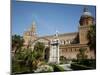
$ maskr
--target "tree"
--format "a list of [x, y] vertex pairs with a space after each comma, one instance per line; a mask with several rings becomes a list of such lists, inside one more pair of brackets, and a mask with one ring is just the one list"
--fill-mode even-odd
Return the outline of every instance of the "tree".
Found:
[[45, 50], [44, 51], [45, 47], [44, 43], [40, 42], [37, 42], [34, 47], [34, 51], [35, 50], [37, 54], [37, 58], [42, 59], [44, 58], [44, 54]]
[[62, 56], [60, 56], [60, 63], [63, 64], [61, 63], [65, 64], [66, 62], [66, 57]]
[[79, 54], [77, 54], [77, 59], [82, 60], [86, 59], [87, 57], [87, 55], [85, 53], [86, 49], [84, 48], [80, 48], [79, 50]]
[[12, 52], [13, 50], [16, 54], [17, 50], [19, 50], [21, 48], [22, 48], [24, 41], [24, 40], [20, 35], [16, 35], [16, 34], [12, 36]]
[[13, 73], [16, 72], [14, 73], [19, 72], [28, 72], [26, 71], [31, 72], [32, 72], [36, 70], [39, 65], [43, 64], [43, 60], [42, 62], [43, 58], [43, 54], [44, 50], [45, 47], [43, 43], [37, 42], [34, 47], [34, 50], [30, 49], [32, 48], [27, 48], [25, 49], [21, 48], [17, 51], [12, 60], [13, 60], [12, 65]]
[[90, 31], [89, 29], [87, 37], [89, 41], [88, 44], [89, 45], [91, 50], [95, 50], [94, 51], [96, 55], [96, 25], [92, 25], [90, 28]]
[[[22, 49], [18, 51], [14, 56], [13, 58], [12, 56], [12, 68], [13, 72], [15, 72], [16, 73], [17, 72], [19, 73], [24, 72], [28, 72], [26, 71], [32, 72], [33, 71], [33, 67], [32, 63], [35, 59], [35, 57], [33, 56], [35, 56], [31, 49]], [[14, 66], [15, 66], [15, 67], [14, 68]]]
[[32, 63], [33, 64], [33, 68], [36, 69], [39, 65], [43, 63], [44, 55], [44, 51], [45, 47], [44, 43], [40, 42], [37, 42], [34, 47], [33, 54], [35, 58]]

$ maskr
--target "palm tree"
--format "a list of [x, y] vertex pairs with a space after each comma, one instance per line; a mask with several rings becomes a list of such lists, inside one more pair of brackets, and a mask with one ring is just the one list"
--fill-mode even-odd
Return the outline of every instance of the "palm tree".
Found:
[[21, 49], [22, 45], [23, 47], [24, 40], [20, 35], [16, 35], [16, 34], [12, 36], [12, 51], [16, 52], [15, 53], [20, 49]]
[[[17, 51], [14, 56], [14, 58], [13, 56], [14, 62], [12, 62], [13, 66], [12, 65], [14, 71], [15, 70], [17, 72], [19, 72], [23, 70], [23, 71], [27, 71], [32, 72], [37, 69], [38, 66], [42, 64], [43, 60], [42, 62], [43, 58], [43, 54], [44, 50], [45, 47], [44, 44], [39, 42], [35, 44], [35, 47], [33, 51], [31, 48], [21, 49], [23, 48], [19, 48], [23, 46], [21, 45], [22, 46], [18, 46], [19, 44], [19, 40], [20, 40], [22, 39], [19, 39], [19, 36], [16, 37], [15, 35], [14, 38], [16, 38], [18, 39], [14, 40], [16, 39], [14, 39], [13, 44], [16, 48], [16, 52]], [[16, 40], [17, 40], [17, 45], [16, 45], [15, 41], [16, 43]], [[17, 68], [13, 67], [16, 66], [17, 66]], [[26, 68], [28, 69], [25, 69]]]
[[39, 42], [37, 42], [34, 47], [34, 50], [33, 50], [29, 48], [22, 50], [25, 52], [22, 53], [24, 57], [23, 56], [23, 60], [22, 58], [23, 62], [25, 62], [25, 64], [28, 68], [29, 67], [30, 72], [37, 69], [38, 65], [42, 62], [43, 58], [44, 47], [45, 47], [43, 43]]
[[77, 55], [77, 59], [82, 60], [87, 59], [87, 55], [85, 53], [86, 49], [85, 48], [81, 48], [80, 47], [79, 52]]
[[34, 47], [34, 49], [37, 53], [38, 57], [40, 57], [40, 59], [43, 59], [44, 58], [44, 54], [45, 50], [44, 52], [45, 47], [44, 43], [41, 42], [37, 42]]
[[87, 37], [89, 41], [88, 44], [89, 45], [91, 50], [95, 50], [94, 51], [96, 55], [96, 25], [92, 25], [90, 28], [90, 31], [89, 29]]

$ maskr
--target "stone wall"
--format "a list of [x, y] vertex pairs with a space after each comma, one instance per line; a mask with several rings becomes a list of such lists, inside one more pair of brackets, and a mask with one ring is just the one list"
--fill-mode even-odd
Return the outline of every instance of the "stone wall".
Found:
[[86, 49], [85, 54], [88, 56], [87, 59], [95, 59], [95, 57], [94, 52], [90, 50], [88, 45], [78, 44], [73, 44], [69, 45], [60, 45], [60, 56], [63, 56], [67, 58], [68, 59], [77, 59], [77, 55], [79, 52], [80, 47], [81, 48], [85, 48]]

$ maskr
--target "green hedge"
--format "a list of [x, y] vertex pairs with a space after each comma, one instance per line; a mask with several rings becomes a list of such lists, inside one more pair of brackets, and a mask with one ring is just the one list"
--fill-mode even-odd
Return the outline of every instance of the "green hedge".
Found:
[[63, 68], [58, 65], [52, 65], [53, 69], [54, 67], [54, 72], [66, 71], [63, 69]]
[[88, 67], [86, 66], [73, 63], [72, 65], [71, 63], [71, 68], [74, 70], [85, 70], [92, 69], [96, 69], [92, 67]]
[[80, 65], [84, 65], [88, 67], [92, 67], [96, 68], [96, 60], [90, 59], [82, 59], [80, 60], [75, 60], [71, 61], [73, 62]]

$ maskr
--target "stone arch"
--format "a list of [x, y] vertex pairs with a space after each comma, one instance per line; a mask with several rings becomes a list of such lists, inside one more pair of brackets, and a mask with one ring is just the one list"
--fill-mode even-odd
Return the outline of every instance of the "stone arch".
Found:
[[46, 47], [48, 45], [49, 47], [49, 44], [50, 40], [46, 38], [42, 37], [43, 38], [38, 38], [35, 40], [31, 42], [32, 47], [34, 47], [35, 43], [40, 42], [44, 43]]
[[49, 39], [42, 37], [44, 38], [38, 38], [31, 43], [31, 45], [32, 43], [31, 48], [34, 49], [34, 45], [38, 42], [41, 42], [45, 44], [45, 46], [44, 53], [42, 54], [44, 54], [43, 57], [47, 62], [49, 59], [49, 53], [50, 49], [49, 46], [50, 40], [47, 40]]

